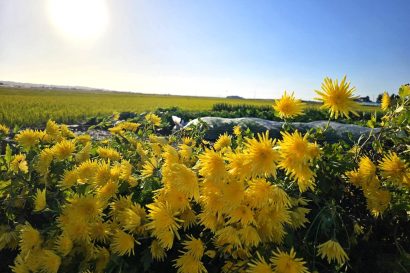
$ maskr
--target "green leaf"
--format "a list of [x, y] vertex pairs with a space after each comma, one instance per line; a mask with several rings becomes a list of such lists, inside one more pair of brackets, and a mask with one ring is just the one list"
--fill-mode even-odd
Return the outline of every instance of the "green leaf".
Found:
[[5, 159], [7, 164], [10, 164], [12, 156], [12, 151], [9, 144], [7, 144], [5, 154]]

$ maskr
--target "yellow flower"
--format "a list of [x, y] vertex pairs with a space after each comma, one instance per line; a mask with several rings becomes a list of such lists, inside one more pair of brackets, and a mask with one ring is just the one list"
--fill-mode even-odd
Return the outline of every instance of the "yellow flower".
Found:
[[67, 234], [63, 233], [63, 234], [59, 236], [56, 242], [55, 249], [55, 250], [63, 256], [67, 256], [69, 254], [73, 247], [73, 243], [69, 236]]
[[312, 161], [320, 155], [320, 152], [317, 152], [319, 149], [315, 143], [311, 143], [307, 140], [308, 134], [305, 134], [303, 137], [297, 130], [293, 134], [286, 132], [282, 132], [283, 139], [279, 142], [281, 159], [279, 166], [285, 170], [287, 174], [294, 178], [298, 182], [299, 188], [301, 192], [305, 191], [308, 188], [313, 188], [314, 182], [314, 174], [309, 167]]
[[83, 183], [90, 183], [95, 177], [95, 175], [98, 169], [98, 163], [95, 161], [88, 160], [83, 162], [82, 162], [76, 169], [78, 177], [77, 181]]
[[262, 258], [258, 252], [257, 251], [257, 256], [258, 258], [250, 263], [249, 262], [249, 267], [247, 271], [249, 273], [274, 273], [274, 272], [271, 267], [270, 264], [267, 263], [263, 257]]
[[384, 92], [382, 97], [381, 104], [381, 108], [384, 112], [385, 111], [389, 108], [391, 102], [389, 94], [386, 92]]
[[61, 137], [60, 129], [57, 123], [49, 119], [46, 125], [46, 129], [45, 130], [48, 135], [51, 136], [52, 139], [59, 140]]
[[273, 106], [274, 109], [278, 112], [279, 116], [283, 119], [291, 118], [299, 115], [303, 113], [303, 109], [306, 105], [300, 101], [302, 100], [295, 99], [294, 94], [288, 95], [285, 90], [285, 92], [283, 96], [282, 96], [280, 100], [276, 100]]
[[35, 229], [31, 226], [31, 225], [27, 224], [22, 227], [20, 234], [20, 241], [19, 245], [21, 250], [21, 253], [24, 255], [28, 253], [32, 250], [40, 249], [42, 241], [39, 231]]
[[206, 273], [207, 271], [202, 262], [194, 257], [188, 254], [184, 254], [175, 260], [175, 264], [174, 267], [178, 268], [177, 272], [180, 273]]
[[53, 155], [53, 150], [49, 148], [46, 148], [42, 150], [39, 156], [38, 161], [36, 165], [36, 170], [42, 175], [43, 175], [47, 174], [49, 166], [53, 160], [54, 154]]
[[95, 241], [101, 242], [105, 243], [109, 238], [111, 235], [111, 228], [109, 224], [108, 223], [98, 220], [91, 223], [90, 228], [91, 239]]
[[75, 141], [78, 142], [79, 142], [84, 145], [91, 141], [91, 136], [87, 134], [82, 134], [84, 135], [80, 135], [75, 138]]
[[244, 227], [238, 231], [241, 242], [243, 243], [245, 247], [257, 247], [261, 241], [261, 239], [257, 231], [254, 227], [248, 225]]
[[60, 160], [64, 160], [70, 157], [73, 152], [74, 152], [75, 148], [75, 146], [73, 142], [68, 140], [64, 140], [66, 139], [63, 140], [52, 147], [53, 152], [55, 157]]
[[154, 239], [151, 244], [150, 247], [150, 251], [152, 256], [154, 260], [159, 261], [164, 261], [166, 257], [166, 253], [164, 249], [161, 245], [158, 240]]
[[400, 158], [399, 158], [395, 152], [391, 152], [387, 154], [386, 154], [379, 163], [379, 167], [381, 171], [382, 176], [387, 179], [391, 179], [394, 182], [398, 183], [402, 183], [407, 186], [410, 187], [410, 178], [408, 175], [408, 166], [406, 162]]
[[221, 247], [225, 245], [240, 246], [241, 242], [239, 236], [239, 231], [233, 227], [231, 226], [226, 226], [226, 227], [219, 229], [215, 234], [215, 243], [216, 245]]
[[154, 113], [150, 113], [146, 115], [145, 118], [148, 122], [155, 126], [160, 126], [161, 124], [161, 118], [155, 114]]
[[33, 129], [27, 129], [20, 132], [15, 136], [15, 140], [22, 146], [26, 149], [29, 149], [39, 143], [40, 139], [43, 135], [41, 132], [32, 130]]
[[341, 265], [345, 263], [349, 259], [346, 253], [339, 243], [338, 242], [333, 240], [330, 240], [318, 246], [318, 256], [321, 256], [322, 259], [326, 258], [329, 264], [333, 261], [337, 261], [338, 264]]
[[94, 179], [95, 184], [99, 186], [103, 186], [107, 184], [112, 179], [110, 166], [108, 163], [102, 162], [98, 165]]
[[306, 216], [310, 211], [310, 209], [305, 208], [301, 207], [298, 207], [291, 211], [290, 214], [292, 220], [291, 221], [291, 227], [295, 229], [306, 226], [304, 225], [310, 221], [306, 218]]
[[76, 196], [70, 200], [69, 200], [72, 210], [69, 211], [73, 212], [76, 215], [82, 219], [94, 219], [98, 216], [100, 215], [102, 208], [102, 204], [100, 200], [93, 196], [88, 195], [84, 196]]
[[84, 147], [77, 153], [75, 157], [77, 162], [80, 163], [90, 159], [91, 147], [92, 149], [92, 147], [90, 143], [86, 143]]
[[121, 157], [120, 153], [115, 150], [111, 148], [98, 147], [97, 152], [101, 158], [109, 159], [115, 161], [117, 161], [121, 159]]
[[274, 146], [276, 141], [269, 138], [269, 131], [267, 131], [263, 134], [258, 134], [258, 139], [252, 138], [247, 138], [245, 143], [247, 156], [247, 162], [253, 165], [251, 171], [253, 176], [263, 175], [266, 176], [271, 175], [275, 177], [276, 175], [276, 164], [280, 157], [278, 151], [274, 149]]
[[244, 153], [240, 152], [230, 152], [225, 155], [226, 160], [229, 162], [227, 166], [228, 166], [228, 173], [239, 178], [241, 180], [242, 180], [252, 175], [252, 162], [250, 162], [247, 158], [248, 155]]
[[193, 198], [198, 201], [199, 197], [199, 189], [198, 180], [195, 172], [189, 168], [182, 164], [176, 163], [170, 165], [166, 165], [163, 169], [163, 182], [166, 187], [174, 188], [185, 194], [189, 198]]
[[233, 127], [233, 131], [234, 135], [238, 137], [239, 136], [241, 135], [242, 131], [242, 129], [240, 125], [237, 125]]
[[46, 206], [46, 189], [40, 190], [41, 189], [37, 189], [37, 190], [34, 201], [34, 211], [37, 212], [43, 210]]
[[98, 249], [97, 256], [96, 266], [95, 273], [103, 273], [110, 260], [110, 254], [108, 250], [106, 248], [102, 247]]
[[57, 273], [61, 263], [61, 258], [51, 250], [43, 250], [40, 257], [40, 264], [41, 272], [48, 273]]
[[130, 256], [131, 254], [134, 255], [134, 246], [135, 240], [133, 236], [124, 232], [125, 231], [119, 230], [115, 233], [111, 246], [113, 252], [121, 256], [127, 255]]
[[15, 155], [10, 164], [10, 169], [15, 173], [21, 172], [25, 173], [28, 173], [28, 165], [26, 160], [26, 156], [22, 154], [18, 154], [20, 155]]
[[10, 130], [8, 127], [2, 124], [0, 124], [0, 134], [7, 135], [9, 134]]
[[346, 81], [346, 77], [345, 75], [339, 85], [338, 80], [333, 81], [332, 79], [326, 77], [323, 82], [321, 87], [322, 91], [314, 90], [320, 97], [316, 99], [324, 103], [321, 108], [328, 109], [331, 117], [338, 118], [340, 114], [340, 116], [344, 116], [349, 119], [349, 111], [356, 115], [359, 115], [356, 111], [359, 105], [353, 100], [357, 97], [352, 96], [355, 89], [354, 87], [350, 87], [350, 83]]
[[120, 217], [120, 221], [125, 230], [132, 232], [136, 230], [141, 224], [141, 217], [138, 213], [133, 210], [129, 208], [128, 208], [121, 212], [119, 219]]
[[184, 249], [186, 254], [190, 255], [199, 260], [201, 259], [204, 253], [205, 249], [205, 247], [203, 243], [200, 239], [197, 239], [192, 236], [188, 235], [188, 239], [190, 239], [185, 241], [182, 243], [184, 245]]
[[270, 260], [272, 263], [274, 267], [275, 271], [275, 273], [307, 273], [309, 272], [307, 268], [305, 266], [306, 262], [304, 262], [302, 258], [296, 258], [296, 253], [293, 248], [292, 248], [289, 253], [281, 251], [278, 248], [277, 252], [273, 252], [273, 256]]
[[199, 162], [198, 161], [199, 174], [206, 178], [219, 181], [225, 177], [227, 173], [226, 168], [225, 162], [221, 154], [218, 152], [213, 151], [214, 150], [209, 150], [209, 149], [204, 152], [198, 156]]
[[[147, 229], [152, 229], [152, 234], [159, 239], [160, 243], [164, 246], [164, 248], [168, 249], [172, 247], [173, 236], [174, 232], [179, 239], [178, 228], [180, 227], [179, 220], [175, 217], [175, 213], [171, 210], [170, 206], [162, 203], [153, 203], [146, 206], [149, 210], [148, 218], [151, 220], [147, 225]], [[172, 241], [170, 240], [172, 236]]]
[[219, 138], [217, 140], [214, 145], [214, 149], [217, 151], [223, 149], [221, 148], [229, 147], [231, 144], [231, 138], [233, 138], [226, 133], [224, 134], [219, 136]]
[[153, 176], [154, 172], [158, 167], [158, 163], [156, 159], [155, 158], [151, 158], [150, 160], [145, 162], [142, 168], [141, 172], [141, 176], [146, 179], [152, 176]]
[[391, 199], [391, 195], [389, 191], [387, 190], [383, 190], [380, 188], [368, 187], [364, 192], [365, 198], [366, 196], [367, 206], [368, 208], [374, 217], [377, 217], [381, 215], [388, 207]]
[[77, 169], [73, 169], [75, 170], [71, 170], [65, 171], [65, 172], [61, 181], [60, 184], [63, 188], [68, 188], [76, 184], [77, 182], [78, 176], [79, 178]]
[[246, 226], [255, 222], [252, 210], [247, 206], [243, 205], [238, 207], [229, 213], [228, 215], [230, 218], [228, 222], [226, 223], [228, 224], [240, 222], [243, 226]]

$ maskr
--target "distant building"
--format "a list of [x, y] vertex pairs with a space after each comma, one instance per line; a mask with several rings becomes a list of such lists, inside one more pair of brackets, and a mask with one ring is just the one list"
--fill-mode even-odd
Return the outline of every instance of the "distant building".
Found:
[[360, 97], [354, 100], [357, 102], [364, 102], [369, 103], [373, 102], [371, 101], [369, 96], [365, 96], [367, 97]]
[[234, 95], [232, 96], [228, 96], [225, 98], [230, 99], [245, 99], [243, 97]]

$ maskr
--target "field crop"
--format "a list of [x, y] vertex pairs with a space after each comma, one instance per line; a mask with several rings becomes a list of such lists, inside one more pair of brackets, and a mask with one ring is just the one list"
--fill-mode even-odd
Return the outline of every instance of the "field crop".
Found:
[[[272, 106], [273, 100], [234, 99], [202, 97], [142, 94], [118, 92], [88, 91], [22, 89], [8, 88], [0, 88], [0, 123], [6, 124], [10, 126], [18, 125], [23, 126], [36, 126], [43, 125], [50, 119], [69, 124], [78, 122], [84, 120], [88, 117], [106, 115], [115, 112], [135, 112], [140, 113], [146, 111], [151, 111], [161, 107], [168, 107], [177, 106], [184, 110], [210, 110], [214, 104], [222, 103], [236, 105], [243, 104], [259, 106]], [[362, 106], [361, 111], [374, 111], [375, 107]], [[319, 104], [309, 103], [308, 107], [318, 108]]]

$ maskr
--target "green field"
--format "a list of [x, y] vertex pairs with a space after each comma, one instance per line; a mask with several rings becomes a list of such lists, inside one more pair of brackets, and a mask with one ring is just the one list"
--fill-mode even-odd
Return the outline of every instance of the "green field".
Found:
[[[214, 104], [219, 103], [238, 104], [261, 105], [271, 105], [273, 100], [230, 99], [222, 98], [184, 96], [160, 95], [142, 94], [119, 92], [89, 91], [20, 89], [14, 88], [0, 88], [0, 123], [12, 126], [16, 125], [25, 126], [34, 126], [43, 125], [48, 119], [52, 119], [62, 123], [73, 123], [84, 120], [88, 117], [111, 114], [114, 112], [141, 112], [154, 110], [162, 106], [162, 108], [176, 106], [186, 110], [210, 110]], [[374, 110], [376, 108], [364, 106], [362, 111]], [[310, 107], [318, 107], [318, 104], [309, 104]]]

